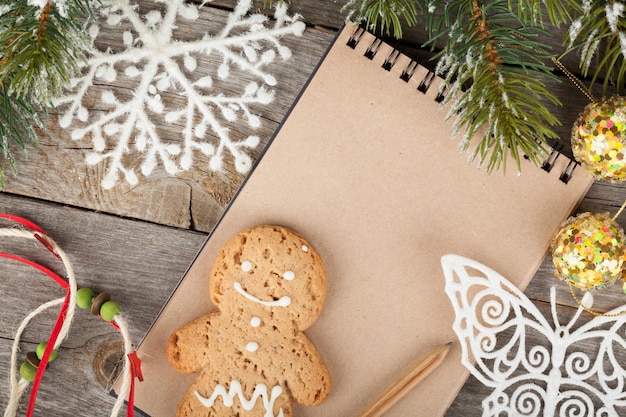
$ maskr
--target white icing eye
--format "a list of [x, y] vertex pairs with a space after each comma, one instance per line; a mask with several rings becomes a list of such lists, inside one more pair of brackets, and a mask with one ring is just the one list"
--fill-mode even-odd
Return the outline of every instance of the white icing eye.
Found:
[[303, 252], [308, 252], [308, 246], [306, 245], [302, 245], [301, 249], [302, 249]]
[[287, 271], [283, 274], [283, 278], [289, 281], [293, 280], [295, 277], [295, 273], [292, 271]]
[[247, 261], [244, 261], [241, 265], [241, 269], [245, 272], [247, 272], [251, 270], [252, 269], [252, 265], [251, 262]]

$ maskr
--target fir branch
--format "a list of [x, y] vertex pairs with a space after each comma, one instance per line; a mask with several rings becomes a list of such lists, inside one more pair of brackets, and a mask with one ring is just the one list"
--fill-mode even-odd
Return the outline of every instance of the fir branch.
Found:
[[85, 59], [83, 52], [91, 43], [78, 18], [85, 13], [91, 14], [88, 0], [77, 0], [66, 2], [61, 10], [50, 0], [42, 8], [27, 1], [13, 1], [9, 8], [0, 18], [0, 45], [4, 45], [0, 63], [0, 81], [9, 85], [9, 94], [19, 97], [29, 96], [37, 103], [47, 105], [53, 97], [61, 95], [64, 87], [69, 84], [71, 78], [79, 74], [78, 63]]
[[[547, 140], [559, 137], [550, 127], [560, 123], [545, 106], [544, 100], [559, 104], [558, 100], [546, 87], [541, 78], [551, 75], [551, 66], [544, 64], [549, 47], [536, 40], [541, 29], [522, 24], [517, 14], [509, 9], [506, 1], [489, 1], [481, 4], [478, 0], [433, 0], [428, 16], [431, 41], [445, 34], [449, 37], [445, 48], [439, 55], [437, 70], [445, 79], [444, 86], [448, 88], [444, 104], [450, 104], [449, 117], [454, 117], [455, 135], [463, 131], [462, 150], [470, 152], [470, 160], [477, 160], [480, 165], [486, 164], [487, 171], [500, 168], [506, 169], [506, 154], [512, 155], [519, 171], [523, 155], [536, 164], [544, 157]], [[471, 143], [476, 134], [478, 143]]]
[[348, 11], [348, 15], [347, 19], [359, 22], [364, 21], [367, 25], [370, 31], [377, 33], [379, 31], [388, 36], [392, 33], [395, 38], [402, 38], [402, 22], [400, 17], [403, 17], [409, 27], [416, 24], [418, 15], [417, 6], [421, 4], [415, 0], [349, 0], [344, 6], [342, 11]]
[[[36, 143], [36, 138], [35, 127], [43, 128], [43, 122], [38, 109], [27, 96], [18, 98], [10, 95], [6, 84], [0, 84], [0, 148], [3, 157], [8, 164], [10, 169], [16, 174], [14, 156], [9, 143], [12, 142], [17, 145], [18, 149], [25, 153], [26, 151], [25, 140], [33, 147]], [[4, 168], [0, 164], [0, 188], [5, 186], [5, 177]]]
[[583, 14], [573, 21], [568, 32], [569, 48], [564, 54], [574, 51], [580, 51], [580, 61], [579, 66], [585, 78], [593, 71], [590, 86], [594, 85], [599, 79], [604, 78], [603, 85], [603, 91], [605, 95], [610, 87], [614, 87], [617, 93], [623, 93], [625, 89], [624, 73], [626, 72], [626, 12], [624, 4], [616, 1], [597, 2], [585, 1], [583, 9]]
[[[72, 78], [79, 74], [78, 63], [84, 59], [83, 51], [90, 45], [90, 41], [79, 19], [84, 18], [93, 19], [91, 0], [42, 1], [16, 0], [0, 6], [0, 75], [0, 153], [15, 174], [15, 163], [10, 143], [15, 144], [19, 150], [26, 153], [25, 142], [35, 147], [37, 138], [35, 128], [43, 126], [43, 119], [46, 115], [46, 108], [51, 106], [51, 100], [62, 93], [64, 87], [68, 86]], [[4, 187], [5, 179], [4, 171], [0, 165], [0, 186]]]
[[[272, 1], [274, 0], [263, 0], [263, 7], [266, 8], [270, 7], [269, 8], [273, 7], [274, 2]], [[277, 5], [282, 6], [284, 1], [285, 0], [279, 0], [279, 4]]]
[[527, 25], [540, 26], [544, 26], [544, 14], [548, 17], [550, 22], [554, 25], [558, 26], [563, 23], [571, 22], [573, 15], [579, 15], [582, 11], [582, 7], [579, 0], [508, 0], [508, 6], [509, 10], [516, 11], [518, 17], [520, 21]]

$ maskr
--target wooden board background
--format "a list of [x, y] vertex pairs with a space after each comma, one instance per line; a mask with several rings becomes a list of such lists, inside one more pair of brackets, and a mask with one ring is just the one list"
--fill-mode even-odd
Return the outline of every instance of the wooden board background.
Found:
[[[112, 190], [103, 190], [100, 184], [106, 169], [102, 166], [87, 166], [84, 161], [91, 146], [89, 141], [72, 141], [68, 129], [62, 129], [53, 113], [45, 129], [39, 132], [39, 148], [17, 157], [18, 176], [8, 178], [6, 187], [0, 194], [0, 211], [24, 216], [40, 224], [69, 254], [82, 286], [111, 292], [123, 307], [137, 341], [141, 338], [240, 185], [244, 177], [228, 168], [222, 173], [211, 172], [200, 163], [178, 177], [171, 177], [160, 167], [147, 179], [140, 178], [139, 185], [132, 187], [121, 180]], [[57, 416], [106, 416], [113, 402], [107, 389], [121, 351], [119, 340], [113, 329], [86, 313], [75, 318], [74, 328], [61, 350], [58, 358], [46, 373], [35, 414]], [[300, 13], [308, 26], [303, 36], [283, 38], [294, 54], [289, 62], [273, 64], [271, 71], [278, 81], [274, 103], [255, 109], [262, 118], [262, 127], [253, 132], [262, 139], [252, 157], [258, 157], [345, 19], [341, 1], [315, 0], [293, 0], [289, 11]], [[30, 269], [18, 264], [1, 261], [0, 290], [4, 296], [0, 313], [0, 378], [7, 382], [10, 349], [15, 329], [24, 316], [57, 290], [54, 286]], [[568, 154], [571, 124], [588, 101], [564, 76], [558, 81], [550, 81], [549, 88], [563, 101], [563, 107], [551, 107], [563, 124], [558, 129]], [[548, 313], [549, 287], [556, 284], [560, 313], [564, 319], [573, 313], [575, 305], [566, 287], [553, 279], [547, 259], [526, 292], [544, 312]], [[235, 1], [218, 0], [201, 8], [200, 23], [179, 22], [179, 35], [192, 39], [221, 27]], [[626, 197], [626, 186], [597, 182], [592, 188], [577, 211], [616, 211]], [[480, 415], [480, 401], [490, 392], [471, 377], [446, 415], [451, 416]], [[58, 270], [59, 265], [39, 245], [12, 239], [0, 242], [3, 251], [21, 254]], [[49, 315], [36, 320], [24, 335], [22, 351], [27, 352], [47, 336], [53, 316]], [[419, 48], [425, 38], [422, 24], [408, 30], [399, 48], [410, 56], [428, 57], [428, 53]], [[611, 308], [624, 302], [624, 296], [616, 287], [596, 298], [596, 308]], [[564, 28], [549, 28], [550, 35], [545, 38], [560, 52]], [[120, 48], [121, 36], [103, 36], [105, 46]], [[8, 385], [0, 385], [0, 404], [6, 404]], [[576, 56], [562, 60], [569, 69], [576, 70]], [[258, 0], [254, 5], [261, 12], [269, 13]], [[141, 0], [141, 8], [149, 9], [153, 3]], [[617, 219], [622, 225], [626, 220], [626, 214]]]

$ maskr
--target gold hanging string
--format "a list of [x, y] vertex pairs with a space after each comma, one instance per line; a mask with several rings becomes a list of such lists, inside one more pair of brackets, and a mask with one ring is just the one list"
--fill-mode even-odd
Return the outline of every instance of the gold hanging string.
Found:
[[[570, 71], [555, 57], [551, 57], [551, 60], [556, 67], [563, 72], [570, 81], [592, 102], [597, 101], [593, 95], [580, 79], [579, 79]], [[536, 48], [532, 48], [531, 50], [536, 53], [540, 55], [546, 56], [548, 54], [544, 51], [540, 50]], [[518, 33], [513, 33], [513, 36], [523, 40], [528, 40], [528, 38]], [[523, 49], [528, 51], [529, 49], [518, 45], [518, 48]]]
[[588, 307], [584, 305], [577, 295], [575, 293], [573, 284], [569, 283], [570, 289], [570, 291], [573, 297], [580, 307], [587, 312], [592, 314], [596, 316], [609, 317], [617, 317], [626, 314], [626, 309], [621, 311], [617, 313], [603, 313], [595, 311]]
[[562, 71], [573, 84], [592, 102], [594, 102], [597, 100], [595, 98], [586, 86], [573, 74], [556, 58], [552, 57], [551, 59], [555, 66]]
[[[580, 79], [579, 79], [560, 62], [556, 57], [551, 57], [551, 60], [556, 67], [563, 72], [570, 81], [592, 102], [597, 101], [593, 95]], [[604, 313], [598, 312], [584, 305], [575, 292], [574, 286], [570, 281], [569, 285], [571, 294], [579, 306], [585, 311], [596, 316], [611, 317], [617, 317], [626, 314], [626, 309], [616, 313]], [[615, 222], [617, 218], [622, 212], [626, 206], [626, 200], [624, 202], [616, 214], [612, 218], [612, 222]], [[544, 51], [533, 48], [532, 50], [537, 54], [546, 56], [548, 54]], [[521, 39], [527, 40], [527, 38], [517, 33], [514, 33], [515, 36]], [[522, 47], [518, 45], [518, 48], [527, 49]]]
[[624, 202], [618, 211], [612, 218], [612, 222], [615, 222], [618, 216], [619, 216], [626, 206], [626, 201], [624, 201]]

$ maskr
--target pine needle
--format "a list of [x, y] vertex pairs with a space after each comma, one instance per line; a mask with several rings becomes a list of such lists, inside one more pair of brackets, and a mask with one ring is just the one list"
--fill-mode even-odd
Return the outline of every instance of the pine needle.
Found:
[[538, 40], [538, 35], [543, 34], [540, 28], [522, 24], [517, 13], [509, 9], [509, 4], [503, 1], [487, 2], [456, 0], [434, 0], [429, 11], [429, 27], [432, 40], [445, 34], [448, 40], [443, 51], [438, 55], [439, 61], [437, 72], [445, 77], [445, 85], [449, 90], [443, 104], [450, 104], [449, 117], [454, 118], [455, 132], [463, 132], [461, 149], [470, 153], [470, 161], [476, 161], [490, 172], [495, 169], [506, 169], [507, 154], [513, 157], [517, 170], [521, 169], [521, 160], [524, 156], [537, 165], [545, 157], [548, 141], [558, 137], [551, 127], [559, 124], [559, 120], [547, 109], [546, 102], [560, 104], [558, 99], [547, 89], [543, 80], [547, 77], [554, 77], [551, 72], [552, 67], [545, 62], [550, 56], [549, 47]]
[[413, 0], [349, 0], [341, 10], [349, 12], [348, 19], [354, 20], [358, 22], [365, 21], [370, 31], [377, 33], [381, 33], [388, 36], [392, 34], [396, 38], [402, 38], [403, 34], [402, 29], [402, 21], [400, 17], [404, 18], [407, 25], [412, 26], [416, 24], [418, 12], [417, 9], [419, 3]]
[[618, 94], [622, 94], [626, 91], [624, 73], [626, 69], [626, 14], [622, 8], [621, 12], [613, 8], [620, 5], [616, 2], [589, 2], [588, 9], [583, 10], [582, 15], [571, 24], [575, 27], [568, 32], [569, 48], [563, 55], [576, 51], [580, 51], [580, 61], [579, 66], [584, 77], [591, 75], [590, 88], [603, 78], [603, 93], [605, 94], [613, 87]]

